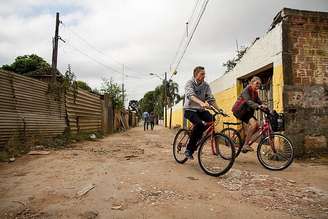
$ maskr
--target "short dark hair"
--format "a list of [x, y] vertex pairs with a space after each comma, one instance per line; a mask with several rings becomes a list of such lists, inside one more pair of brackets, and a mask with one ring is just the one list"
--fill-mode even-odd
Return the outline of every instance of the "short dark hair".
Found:
[[193, 75], [195, 77], [197, 73], [201, 71], [201, 70], [205, 70], [206, 69], [202, 66], [198, 66], [194, 68]]

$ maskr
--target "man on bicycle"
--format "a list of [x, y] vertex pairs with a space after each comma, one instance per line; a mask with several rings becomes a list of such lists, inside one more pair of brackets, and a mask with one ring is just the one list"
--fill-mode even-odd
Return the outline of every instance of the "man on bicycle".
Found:
[[259, 125], [254, 115], [255, 110], [260, 109], [267, 109], [267, 105], [263, 105], [258, 95], [258, 91], [261, 85], [261, 79], [255, 75], [251, 80], [249, 85], [244, 89], [238, 98], [232, 109], [234, 116], [249, 125], [246, 130], [246, 135], [244, 144], [241, 151], [245, 153], [249, 151], [253, 151], [253, 148], [249, 144], [250, 139], [255, 133], [258, 129]]
[[189, 141], [185, 152], [185, 156], [189, 159], [193, 159], [193, 154], [196, 149], [197, 143], [200, 139], [206, 127], [206, 123], [213, 121], [212, 115], [208, 111], [204, 110], [212, 106], [218, 110], [220, 110], [216, 103], [211, 91], [210, 87], [208, 83], [204, 81], [205, 77], [205, 69], [201, 66], [197, 66], [193, 72], [193, 78], [186, 83], [185, 88], [185, 96], [184, 113], [184, 117], [190, 121], [193, 125], [193, 127]]

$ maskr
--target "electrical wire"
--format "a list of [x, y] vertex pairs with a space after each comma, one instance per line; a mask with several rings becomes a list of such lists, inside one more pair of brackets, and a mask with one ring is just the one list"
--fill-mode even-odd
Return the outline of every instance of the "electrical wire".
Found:
[[[179, 54], [181, 48], [185, 40], [188, 35], [187, 31], [185, 30], [183, 33], [183, 34], [178, 47], [173, 59], [172, 59], [170, 67], [171, 66], [172, 66], [176, 60]], [[194, 20], [193, 18], [199, 2], [199, 0], [197, 0], [192, 11], [192, 13], [188, 20], [188, 25], [191, 25], [193, 20]]]
[[178, 59], [177, 63], [174, 68], [174, 70], [171, 75], [170, 80], [173, 76], [173, 73], [176, 71], [180, 64], [186, 52], [188, 47], [189, 47], [191, 41], [197, 28], [204, 13], [206, 9], [207, 5], [209, 1], [210, 0], [205, 0], [201, 9], [198, 17], [196, 23], [192, 29], [192, 31], [190, 37], [189, 37], [185, 47], [179, 59]]
[[[83, 37], [79, 34], [74, 31], [68, 26], [66, 26], [62, 21], [62, 24], [67, 30], [78, 38], [83, 42], [90, 48], [97, 52], [99, 54], [100, 54], [105, 57], [108, 58], [108, 56], [108, 55], [103, 52], [94, 46]], [[148, 75], [144, 73], [137, 72], [133, 70], [128, 66], [124, 64], [125, 68], [126, 69], [130, 69], [130, 72], [132, 72], [136, 73], [140, 75], [143, 75], [148, 77]], [[109, 56], [110, 59], [112, 60], [118, 65], [122, 66], [123, 64], [115, 59], [111, 56]], [[130, 75], [130, 77], [134, 77], [132, 76]]]
[[[71, 48], [84, 56], [98, 64], [109, 70], [114, 73], [116, 73], [120, 75], [123, 73], [119, 71], [106, 64], [105, 64], [102, 62], [96, 59], [89, 55], [85, 52], [69, 43], [68, 41], [65, 45], [69, 46]], [[134, 76], [127, 74], [123, 74], [128, 78], [142, 79], [142, 78]]]

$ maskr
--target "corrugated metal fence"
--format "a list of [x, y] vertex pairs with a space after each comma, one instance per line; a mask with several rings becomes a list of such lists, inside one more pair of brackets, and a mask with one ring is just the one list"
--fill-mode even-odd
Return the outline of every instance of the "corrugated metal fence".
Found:
[[64, 97], [56, 97], [48, 92], [48, 84], [34, 79], [11, 73], [0, 70], [0, 148], [8, 144], [9, 141], [14, 140], [24, 140], [24, 142], [41, 137], [53, 137], [63, 133], [66, 127], [65, 120], [65, 112]]
[[[118, 111], [114, 112], [112, 104], [108, 95], [101, 96], [90, 93], [81, 89], [69, 90], [65, 95], [64, 92], [60, 95], [56, 92], [52, 92], [47, 83], [28, 77], [5, 71], [0, 70], [0, 149], [2, 149], [12, 141], [28, 143], [29, 141], [33, 144], [43, 139], [63, 134], [68, 126], [71, 133], [90, 132], [101, 131], [104, 133], [111, 133], [116, 130], [119, 130], [123, 123], [126, 130], [129, 126], [129, 114], [125, 111]], [[133, 120], [132, 127], [136, 126], [138, 121], [135, 113], [132, 113]]]
[[66, 96], [66, 102], [67, 112], [70, 129], [73, 133], [84, 132], [97, 131], [101, 131], [102, 127], [102, 120], [103, 116], [102, 109], [102, 101], [99, 95], [92, 94], [82, 90], [83, 89], [76, 89], [75, 91], [73, 90], [69, 91]]

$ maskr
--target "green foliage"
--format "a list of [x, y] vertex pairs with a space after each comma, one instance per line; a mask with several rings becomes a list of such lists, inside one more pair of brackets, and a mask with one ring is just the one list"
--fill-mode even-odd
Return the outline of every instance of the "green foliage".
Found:
[[181, 100], [181, 98], [179, 94], [178, 93], [178, 85], [175, 81], [169, 80], [166, 84], [166, 94], [167, 98], [165, 99], [164, 85], [160, 85], [155, 88], [155, 90], [147, 92], [144, 96], [139, 102], [141, 112], [147, 111], [148, 112], [152, 112], [152, 111], [161, 118], [163, 117], [163, 111], [165, 103], [166, 102], [169, 107], [173, 106], [173, 105]]
[[15, 72], [19, 74], [23, 74], [23, 75], [29, 72], [38, 70], [43, 69], [47, 69], [48, 71], [51, 67], [44, 59], [34, 54], [32, 54], [30, 55], [18, 56], [12, 64], [8, 65], [4, 65], [1, 67], [2, 69]]
[[246, 53], [247, 49], [247, 47], [242, 47], [241, 49], [237, 51], [237, 55], [231, 60], [229, 60], [221, 65], [224, 65], [222, 66], [227, 68], [226, 69], [225, 73], [227, 73], [231, 71], [236, 65], [244, 55]]
[[66, 90], [70, 88], [73, 88], [74, 92], [77, 88], [80, 88], [89, 92], [100, 95], [100, 91], [97, 88], [93, 89], [85, 82], [83, 81], [76, 81], [76, 77], [74, 72], [71, 71], [71, 67], [72, 66], [68, 65], [68, 68], [66, 72], [65, 73], [62, 84], [63, 84], [63, 86]]
[[179, 90], [178, 88], [178, 84], [172, 80], [169, 80], [167, 83], [167, 103], [169, 107], [171, 107], [175, 104], [179, 102], [181, 99], [179, 93], [178, 95]]
[[76, 78], [75, 74], [71, 71], [71, 66], [69, 65], [68, 64], [68, 68], [64, 75], [63, 82], [63, 86], [65, 89], [69, 89], [68, 88], [73, 86], [74, 84], [74, 82]]
[[101, 79], [103, 80], [101, 87], [101, 92], [108, 94], [111, 98], [113, 103], [114, 108], [119, 109], [123, 108], [124, 107], [123, 103], [123, 99], [121, 86], [119, 86], [116, 82], [115, 84], [112, 78], [109, 80], [105, 78]]
[[87, 91], [90, 92], [92, 92], [92, 89], [86, 82], [82, 81], [76, 81], [76, 83], [77, 87]]
[[148, 91], [140, 101], [139, 104], [142, 112], [146, 112], [144, 111], [150, 112], [154, 111], [155, 106], [158, 101], [157, 98], [158, 98], [154, 91]]

